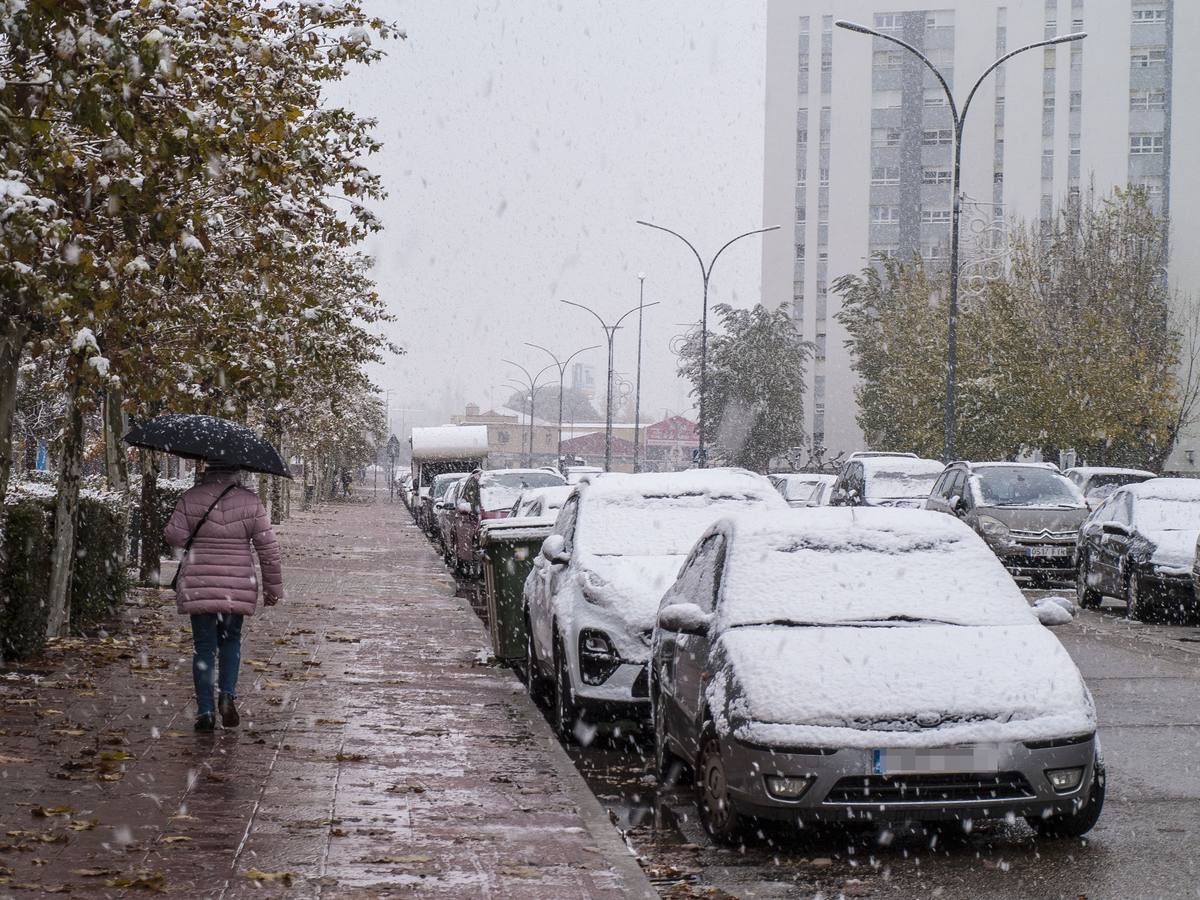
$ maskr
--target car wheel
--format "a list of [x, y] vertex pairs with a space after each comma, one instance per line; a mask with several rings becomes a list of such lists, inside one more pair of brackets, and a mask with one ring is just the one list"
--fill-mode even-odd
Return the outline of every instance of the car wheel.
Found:
[[1075, 812], [1044, 817], [1027, 816], [1027, 821], [1041, 837], [1052, 838], [1078, 838], [1088, 833], [1097, 823], [1103, 807], [1106, 790], [1106, 771], [1102, 760], [1098, 756], [1095, 761], [1092, 786], [1088, 798]]
[[720, 750], [720, 744], [714, 725], [708, 721], [703, 731], [697, 767], [697, 801], [701, 822], [707, 834], [717, 843], [726, 844], [737, 843], [742, 831], [742, 820], [729, 793], [727, 772]]
[[1076, 571], [1076, 586], [1077, 600], [1081, 608], [1094, 608], [1099, 607], [1102, 601], [1102, 595], [1087, 584], [1087, 578], [1090, 570], [1088, 554], [1080, 554], [1080, 558]]
[[1126, 616], [1130, 619], [1143, 622], [1151, 622], [1155, 619], [1153, 606], [1139, 575], [1135, 570], [1128, 577], [1126, 583]]
[[670, 750], [667, 742], [668, 732], [665, 710], [661, 702], [661, 694], [655, 677], [651, 690], [652, 723], [655, 746], [655, 774], [661, 787], [669, 787], [680, 784], [690, 783], [691, 775], [689, 768], [683, 759]]
[[537, 658], [533, 634], [527, 614], [524, 619], [526, 631], [526, 677], [528, 692], [531, 698], [539, 707], [545, 704], [548, 694], [547, 680], [542, 673]]
[[571, 743], [575, 738], [575, 728], [579, 713], [570, 679], [567, 660], [561, 641], [556, 639], [554, 656], [555, 662], [553, 724], [561, 740]]

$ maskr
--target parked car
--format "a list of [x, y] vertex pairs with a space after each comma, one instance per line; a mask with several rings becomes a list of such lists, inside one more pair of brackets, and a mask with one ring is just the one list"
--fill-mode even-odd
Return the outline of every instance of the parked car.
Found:
[[1198, 608], [1193, 584], [1197, 541], [1200, 536], [1200, 480], [1167, 478], [1158, 478], [1118, 488], [1087, 518], [1079, 532], [1076, 554], [1077, 595], [1081, 606], [1097, 606], [1105, 595], [1126, 601], [1127, 617], [1148, 622], [1160, 617], [1180, 621], [1189, 618]]
[[523, 491], [534, 488], [560, 486], [565, 485], [565, 479], [559, 473], [546, 469], [505, 469], [475, 472], [464, 481], [455, 509], [452, 546], [457, 568], [464, 573], [475, 573], [479, 562], [479, 533], [483, 521], [507, 517], [516, 499]]
[[660, 781], [689, 768], [694, 772], [701, 822], [715, 840], [731, 841], [748, 818], [772, 818], [800, 824], [815, 821], [980, 819], [1022, 816], [1043, 835], [1078, 836], [1088, 832], [1100, 814], [1106, 789], [1093, 701], [1073, 660], [1045, 625], [1072, 619], [1061, 605], [1046, 603], [1053, 615], [1032, 609], [985, 543], [960, 521], [923, 511], [831, 509], [738, 515], [718, 522], [699, 540], [661, 601], [653, 641], [651, 693]]
[[581, 717], [645, 718], [649, 696], [646, 665], [658, 601], [696, 539], [718, 517], [737, 510], [787, 510], [786, 503], [765, 477], [739, 469], [699, 469], [673, 473], [611, 474], [577, 486], [559, 513], [553, 533], [546, 539], [523, 588], [528, 639], [527, 670], [531, 695], [553, 697], [553, 722], [562, 736], [572, 737]]
[[831, 490], [830, 504], [842, 506], [886, 506], [922, 508], [934, 482], [944, 467], [940, 462], [909, 456], [879, 455], [849, 459], [845, 462]]
[[937, 481], [927, 501], [927, 508], [959, 517], [981, 535], [1013, 575], [1028, 576], [1039, 582], [1071, 577], [1074, 573], [1073, 560], [1079, 528], [1088, 514], [1084, 498], [1076, 486], [1053, 465], [1037, 463], [995, 462], [978, 463], [956, 462], [949, 465]]
[[462, 487], [466, 480], [466, 476], [453, 482], [448, 488], [441, 498], [434, 503], [435, 533], [436, 542], [445, 562], [449, 565], [454, 564], [454, 528], [457, 505]]
[[768, 476], [770, 480], [791, 507], [807, 507], [828, 505], [830, 489], [837, 479], [837, 475], [814, 473], [781, 473]]
[[570, 494], [572, 488], [569, 484], [530, 489], [522, 492], [514, 503], [509, 513], [509, 517], [540, 517], [555, 516]]
[[577, 484], [585, 478], [603, 474], [604, 470], [599, 467], [582, 465], [566, 466], [564, 472], [567, 484], [573, 485]]
[[1144, 470], [1107, 467], [1075, 467], [1069, 469], [1064, 473], [1082, 492], [1090, 509], [1095, 509], [1118, 488], [1125, 485], [1139, 483], [1156, 477], [1154, 473]]
[[848, 460], [893, 457], [908, 458], [914, 459], [919, 458], [916, 453], [908, 452], [876, 451], [853, 451], [846, 459]]
[[466, 472], [441, 473], [433, 477], [427, 492], [423, 491], [418, 495], [419, 503], [417, 517], [418, 525], [428, 534], [432, 537], [436, 536], [437, 525], [435, 504], [440, 501], [452, 484], [470, 474]]

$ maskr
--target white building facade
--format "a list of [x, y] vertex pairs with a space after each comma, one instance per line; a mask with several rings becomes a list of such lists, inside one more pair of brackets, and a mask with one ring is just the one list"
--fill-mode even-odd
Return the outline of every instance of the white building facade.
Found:
[[[1200, 175], [1186, 160], [1200, 148], [1200, 117], [1190, 95], [1200, 86], [1200, 55], [1187, 48], [1200, 37], [1200, 0], [948, 0], [937, 5], [890, 0], [768, 0], [764, 222], [792, 229], [792, 240], [763, 242], [764, 302], [790, 305], [803, 333], [817, 348], [809, 375], [805, 431], [832, 454], [865, 446], [856, 422], [855, 377], [836, 316], [839, 298], [828, 287], [838, 276], [862, 270], [876, 254], [921, 255], [934, 263], [948, 261], [951, 205], [952, 127], [944, 95], [934, 78], [912, 54], [889, 42], [833, 27], [835, 18], [855, 21], [900, 38], [922, 50], [944, 72], [960, 107], [976, 77], [1001, 54], [1045, 37], [1086, 30], [1086, 39], [1017, 55], [986, 80], [973, 100], [963, 132], [963, 256], [989, 245], [1013, 218], [1031, 222], [1048, 217], [1075, 191], [1106, 193], [1113, 185], [1143, 184], [1171, 218], [1169, 276], [1173, 288], [1200, 299], [1200, 217]], [[1200, 471], [1200, 436], [1185, 435], [1167, 467], [1174, 471]]]

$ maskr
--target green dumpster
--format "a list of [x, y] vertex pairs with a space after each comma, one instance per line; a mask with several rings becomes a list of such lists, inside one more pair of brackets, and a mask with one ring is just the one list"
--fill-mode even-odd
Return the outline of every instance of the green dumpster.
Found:
[[485, 522], [481, 530], [480, 541], [489, 627], [493, 651], [498, 659], [509, 661], [524, 659], [526, 651], [526, 633], [522, 607], [523, 585], [544, 540], [553, 530], [555, 518], [549, 517], [504, 519]]

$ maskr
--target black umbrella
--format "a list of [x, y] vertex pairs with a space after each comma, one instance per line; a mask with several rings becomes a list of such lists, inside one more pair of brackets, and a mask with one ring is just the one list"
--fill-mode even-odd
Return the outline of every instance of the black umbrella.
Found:
[[241, 424], [217, 417], [185, 414], [168, 414], [134, 427], [123, 438], [125, 442], [137, 447], [163, 451], [186, 458], [200, 459], [253, 471], [290, 478], [292, 474], [276, 449], [251, 429]]

